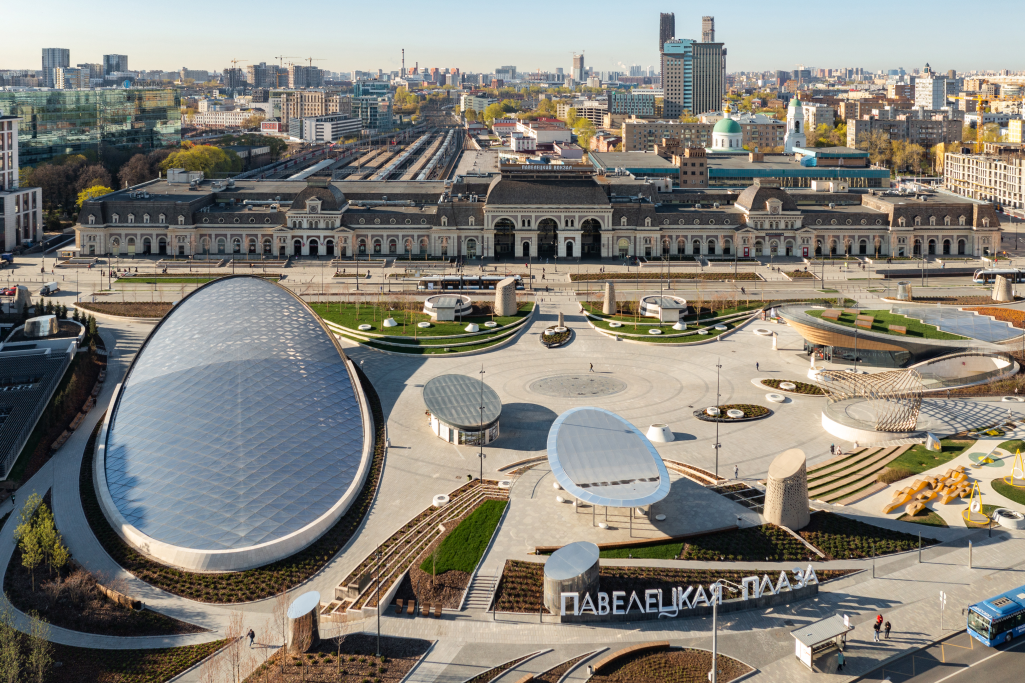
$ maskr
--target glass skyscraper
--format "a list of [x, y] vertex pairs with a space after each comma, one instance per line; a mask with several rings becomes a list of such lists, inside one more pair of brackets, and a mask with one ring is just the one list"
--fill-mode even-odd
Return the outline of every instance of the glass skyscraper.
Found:
[[65, 154], [76, 154], [97, 149], [102, 145], [136, 147], [142, 151], [168, 145], [177, 145], [181, 143], [180, 92], [176, 89], [112, 89], [90, 90], [0, 91], [0, 111], [20, 118], [19, 154], [22, 165], [31, 165]]

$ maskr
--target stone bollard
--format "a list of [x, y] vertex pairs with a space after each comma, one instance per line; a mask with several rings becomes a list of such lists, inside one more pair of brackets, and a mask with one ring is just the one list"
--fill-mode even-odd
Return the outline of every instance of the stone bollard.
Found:
[[560, 311], [558, 315], [558, 327], [565, 327], [564, 320], [564, 316], [563, 312]]

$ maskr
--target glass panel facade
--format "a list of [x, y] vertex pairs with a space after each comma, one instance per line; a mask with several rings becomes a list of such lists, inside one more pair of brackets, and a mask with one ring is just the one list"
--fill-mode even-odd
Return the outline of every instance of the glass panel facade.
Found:
[[143, 151], [162, 146], [179, 144], [181, 140], [180, 91], [172, 88], [158, 89], [47, 90], [41, 91], [0, 91], [0, 109], [6, 114], [19, 116], [19, 152], [21, 165], [31, 165], [65, 154], [75, 154], [97, 149], [100, 145], [133, 146]]
[[300, 530], [326, 514], [354, 484], [363, 459], [364, 431], [359, 401], [340, 352], [317, 318], [287, 290], [257, 278], [241, 277], [219, 280], [198, 290], [173, 309], [146, 341], [131, 369], [114, 411], [107, 440], [105, 467], [108, 490], [118, 510], [128, 522], [148, 537], [173, 545], [198, 550], [233, 550], [269, 543]]

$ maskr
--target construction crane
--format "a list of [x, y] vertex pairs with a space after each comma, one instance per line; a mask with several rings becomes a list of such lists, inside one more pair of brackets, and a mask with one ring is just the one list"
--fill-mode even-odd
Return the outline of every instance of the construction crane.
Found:
[[305, 58], [302, 58], [309, 62], [309, 66], [312, 67], [312, 61], [323, 61], [326, 59], [324, 58], [316, 58], [309, 57]]
[[290, 58], [288, 59], [295, 58], [295, 56], [275, 56], [274, 58], [280, 59], [279, 60], [279, 67], [283, 69], [283, 59]]
[[230, 60], [233, 69], [236, 68], [238, 63], [244, 63], [248, 61], [249, 60], [243, 59], [241, 60], [237, 59], [233, 59], [231, 60]]

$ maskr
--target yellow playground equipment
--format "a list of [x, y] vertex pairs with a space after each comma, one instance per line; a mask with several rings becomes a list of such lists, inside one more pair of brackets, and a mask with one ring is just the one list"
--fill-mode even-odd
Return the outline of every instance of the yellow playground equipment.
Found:
[[1025, 462], [1019, 448], [1016, 453], [1012, 468], [1012, 472], [1010, 475], [1003, 477], [1003, 481], [1007, 484], [1016, 487], [1025, 488]]
[[888, 504], [884, 505], [882, 509], [883, 514], [889, 514], [906, 505], [905, 513], [913, 515], [922, 510], [927, 502], [937, 498], [942, 504], [948, 504], [957, 499], [969, 496], [971, 491], [971, 482], [968, 481], [964, 465], [948, 470], [942, 475], [931, 475], [914, 481], [910, 486], [897, 490]]
[[963, 518], [966, 523], [981, 524], [986, 524], [991, 521], [990, 517], [983, 512], [982, 503], [982, 494], [977, 481], [972, 486], [969, 503], [969, 507], [961, 513]]

